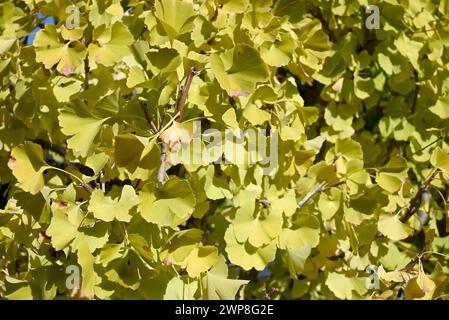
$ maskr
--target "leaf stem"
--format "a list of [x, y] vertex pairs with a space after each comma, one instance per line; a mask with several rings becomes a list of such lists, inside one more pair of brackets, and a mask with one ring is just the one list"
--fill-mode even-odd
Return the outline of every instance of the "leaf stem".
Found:
[[84, 189], [90, 194], [93, 192], [93, 188], [84, 181], [77, 176], [67, 171], [56, 167], [50, 166], [49, 165], [48, 169], [56, 170], [57, 171], [62, 172], [69, 175], [77, 180]]

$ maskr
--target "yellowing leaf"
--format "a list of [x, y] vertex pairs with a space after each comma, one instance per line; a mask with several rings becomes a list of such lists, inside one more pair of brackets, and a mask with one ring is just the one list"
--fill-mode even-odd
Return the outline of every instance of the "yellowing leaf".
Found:
[[396, 241], [405, 239], [413, 233], [413, 229], [405, 223], [402, 223], [396, 215], [382, 214], [379, 218], [378, 226], [378, 230], [390, 239]]
[[196, 201], [188, 182], [175, 178], [171, 178], [163, 185], [161, 190], [156, 190], [154, 185], [146, 185], [140, 193], [139, 198], [140, 202], [138, 207], [142, 216], [147, 222], [151, 222], [163, 226], [168, 226], [175, 227], [187, 220], [193, 212]]
[[82, 244], [78, 250], [78, 263], [81, 267], [82, 282], [81, 283], [81, 295], [89, 298], [93, 298], [95, 294], [96, 290], [96, 286], [101, 282], [101, 279], [94, 269], [96, 258], [92, 254], [87, 244]]
[[279, 234], [278, 239], [278, 245], [280, 249], [288, 249], [286, 248], [297, 249], [306, 246], [312, 247], [312, 248], [317, 246], [319, 242], [320, 236], [320, 225], [318, 220], [314, 216], [302, 214], [298, 218], [296, 224], [298, 225], [293, 228], [283, 228]]
[[430, 160], [432, 165], [444, 172], [444, 173], [449, 174], [449, 153], [443, 150], [439, 147], [437, 147], [433, 152]]
[[251, 246], [248, 242], [244, 243], [240, 243], [237, 241], [233, 226], [229, 225], [228, 229], [226, 231], [224, 238], [226, 242], [226, 250], [229, 259], [233, 264], [241, 266], [243, 269], [248, 270], [254, 268], [257, 270], [263, 270], [268, 263], [274, 260], [276, 252], [276, 245], [275, 240], [268, 244], [259, 248]]
[[406, 160], [402, 157], [396, 156], [389, 161], [378, 173], [376, 178], [376, 182], [384, 189], [391, 193], [395, 193], [399, 191], [405, 183], [407, 178], [407, 173], [408, 169]]
[[192, 139], [194, 135], [194, 122], [186, 122], [182, 123], [175, 121], [168, 129], [161, 133], [160, 138], [163, 142], [167, 143], [170, 147], [174, 147], [179, 143], [184, 144], [188, 144]]
[[303, 272], [305, 264], [305, 263], [311, 252], [311, 248], [307, 245], [306, 246], [295, 249], [293, 249], [287, 248], [288, 267], [292, 278], [297, 279], [297, 275], [299, 275]]
[[366, 283], [366, 278], [347, 277], [346, 275], [334, 272], [328, 274], [328, 276], [325, 282], [326, 286], [334, 293], [337, 298], [342, 299], [353, 299], [354, 292], [360, 295], [366, 294], [367, 290]]
[[43, 158], [43, 152], [40, 145], [27, 141], [22, 145], [13, 148], [10, 161], [8, 162], [8, 166], [12, 171], [18, 182], [19, 187], [23, 189], [23, 190], [32, 194], [37, 194], [43, 188], [44, 184], [43, 172], [50, 167], [45, 162]]
[[194, 16], [194, 11], [192, 3], [178, 0], [161, 0], [155, 2], [155, 15], [161, 23], [166, 33], [171, 39], [175, 39], [180, 35], [187, 32], [191, 31], [193, 28], [193, 24], [190, 18]]
[[222, 119], [227, 126], [234, 128], [238, 128], [239, 126], [238, 122], [237, 121], [235, 110], [233, 108], [229, 108], [222, 116]]
[[266, 66], [260, 57], [258, 51], [251, 47], [242, 44], [238, 44], [233, 48], [228, 50], [221, 54], [213, 54], [210, 58], [211, 67], [221, 87], [231, 96], [248, 96], [253, 92], [257, 83], [266, 81], [268, 78], [268, 71]]
[[191, 282], [185, 277], [174, 277], [168, 282], [163, 299], [166, 300], [195, 300], [194, 295], [198, 288], [198, 282]]
[[132, 217], [129, 212], [135, 206], [140, 202], [137, 196], [133, 187], [129, 185], [125, 185], [122, 190], [121, 194], [120, 199], [113, 199], [109, 197], [106, 197], [100, 189], [95, 189], [92, 193], [88, 208], [90, 212], [93, 212], [94, 217], [101, 220], [108, 222], [112, 221], [115, 219], [119, 221], [130, 222]]
[[124, 24], [120, 22], [115, 22], [111, 29], [103, 25], [94, 30], [94, 42], [90, 44], [88, 49], [90, 58], [91, 56], [96, 62], [106, 66], [111, 66], [118, 62], [123, 58], [131, 53], [129, 46], [135, 41], [132, 35]]
[[239, 242], [243, 242], [247, 240], [252, 245], [259, 248], [263, 245], [270, 243], [279, 233], [281, 230], [283, 220], [282, 216], [279, 212], [273, 211], [263, 216], [254, 217], [253, 213], [244, 209], [237, 209], [236, 216], [233, 222], [234, 230], [235, 235]]
[[244, 110], [243, 114], [246, 119], [252, 124], [256, 126], [256, 125], [260, 125], [267, 121], [271, 120], [271, 116], [267, 111], [259, 109], [255, 104], [248, 104]]
[[212, 246], [201, 246], [203, 247], [198, 247], [192, 250], [185, 260], [181, 265], [184, 269], [185, 268], [190, 277], [194, 278], [200, 276], [200, 274], [205, 272], [211, 268], [216, 262], [218, 258], [218, 251], [216, 247]]
[[435, 282], [427, 276], [421, 267], [418, 276], [408, 281], [405, 290], [405, 295], [407, 299], [424, 300], [430, 300], [436, 287]]
[[101, 119], [91, 118], [85, 118], [81, 117], [76, 114], [67, 112], [63, 112], [58, 116], [59, 124], [60, 124], [62, 133], [66, 135], [71, 137], [67, 140], [69, 148], [73, 149], [77, 153], [78, 153], [82, 156], [87, 156], [91, 149], [94, 140], [100, 130], [102, 125], [108, 118]]
[[50, 224], [46, 231], [46, 234], [51, 237], [51, 241], [52, 245], [56, 250], [60, 250], [64, 248], [74, 239], [75, 239], [78, 233], [78, 228], [81, 221], [80, 217], [79, 206], [72, 206], [65, 212], [62, 210], [54, 210], [52, 219]]
[[83, 61], [86, 55], [86, 48], [81, 43], [72, 41], [64, 43], [59, 41], [55, 25], [50, 24], [46, 24], [44, 29], [41, 29], [36, 35], [33, 45], [36, 49], [36, 60], [43, 63], [47, 69], [51, 69], [55, 65], [57, 65], [56, 69], [64, 75], [69, 75], [75, 72], [78, 67], [83, 66]]
[[216, 264], [212, 268], [202, 279], [203, 286], [206, 288], [206, 295], [207, 299], [212, 300], [234, 300], [238, 291], [241, 287], [249, 282], [248, 280], [228, 279], [228, 268], [224, 257], [220, 256]]

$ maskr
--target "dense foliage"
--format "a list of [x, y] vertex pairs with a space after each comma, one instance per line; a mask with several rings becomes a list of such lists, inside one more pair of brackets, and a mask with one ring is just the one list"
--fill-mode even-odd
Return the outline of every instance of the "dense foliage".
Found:
[[[433, 0], [158, 0], [154, 1], [82, 0], [11, 0], [0, 3], [0, 181], [4, 198], [0, 211], [0, 298], [12, 299], [94, 298], [99, 299], [372, 299], [443, 299], [448, 297], [449, 213], [449, 148], [446, 130], [449, 123], [449, 2]], [[275, 147], [277, 161], [268, 173], [260, 160], [265, 156], [249, 147], [254, 141], [241, 144], [224, 133], [255, 128], [264, 133], [256, 142]], [[367, 28], [370, 4], [379, 7], [380, 28]], [[200, 163], [189, 162], [178, 153], [195, 143]], [[219, 132], [220, 145], [202, 138], [201, 132]], [[233, 158], [235, 150], [244, 156], [244, 163], [225, 161]], [[44, 17], [53, 17], [55, 24], [43, 23]], [[76, 285], [76, 270], [80, 270], [80, 289]], [[29, 34], [39, 25], [35, 37]]]

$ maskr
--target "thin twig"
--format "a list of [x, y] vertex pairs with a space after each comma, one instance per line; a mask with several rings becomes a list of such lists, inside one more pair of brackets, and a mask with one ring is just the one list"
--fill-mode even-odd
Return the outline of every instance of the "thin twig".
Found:
[[147, 122], [150, 126], [154, 132], [155, 133], [157, 133], [159, 131], [157, 127], [153, 121], [151, 116], [150, 116], [146, 107], [146, 104], [142, 101], [140, 101], [140, 105], [143, 112], [146, 120]]
[[417, 193], [413, 199], [411, 200], [410, 205], [406, 210], [404, 216], [402, 216], [400, 220], [404, 223], [408, 221], [418, 210], [421, 206], [422, 198], [422, 194], [428, 190], [432, 181], [435, 177], [438, 172], [438, 170], [434, 169], [429, 176], [420, 187]]
[[411, 156], [415, 155], [420, 153], [429, 147], [436, 143], [442, 139], [441, 135], [439, 138], [432, 142], [415, 152], [410, 155]]
[[326, 183], [325, 181], [321, 181], [318, 185], [307, 194], [306, 195], [304, 198], [297, 202], [297, 207], [298, 209], [302, 207], [306, 202], [316, 194], [322, 191], [323, 188]]

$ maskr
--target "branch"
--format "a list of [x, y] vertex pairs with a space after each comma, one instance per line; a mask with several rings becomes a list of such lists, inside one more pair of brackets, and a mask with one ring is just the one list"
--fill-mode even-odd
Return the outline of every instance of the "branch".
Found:
[[316, 194], [322, 191], [323, 188], [326, 183], [325, 181], [321, 181], [316, 187], [307, 194], [306, 195], [304, 198], [297, 202], [297, 206], [298, 210], [300, 208], [310, 199]]
[[161, 165], [158, 171], [157, 176], [157, 180], [162, 184], [166, 183], [165, 182], [165, 176], [166, 158], [168, 146], [167, 143], [162, 143], [161, 152], [161, 158], [160, 156], [161, 161]]
[[[178, 117], [176, 119], [177, 122], [181, 122], [185, 105], [192, 81], [193, 77], [196, 72], [194, 67], [192, 66], [189, 70], [185, 83], [183, 87], [181, 96], [177, 103], [176, 112], [178, 113]], [[167, 143], [162, 143], [161, 150], [161, 165], [158, 171], [157, 175], [157, 179], [161, 184], [165, 183], [165, 177], [166, 159], [168, 147]]]
[[192, 81], [193, 77], [195, 74], [195, 68], [192, 66], [189, 70], [189, 72], [186, 79], [185, 84], [183, 87], [181, 96], [178, 102], [176, 111], [180, 113], [179, 114], [176, 120], [181, 123], [185, 105]]
[[417, 104], [418, 100], [418, 96], [420, 92], [420, 87], [418, 81], [419, 81], [418, 74], [416, 70], [414, 70], [415, 84], [415, 89], [412, 104], [412, 109], [411, 107], [412, 114], [416, 112]]
[[81, 187], [90, 194], [92, 194], [92, 193], [94, 190], [90, 185], [83, 181], [81, 184]]
[[[85, 74], [84, 81], [84, 88], [86, 91], [89, 87], [90, 74], [89, 55], [87, 54], [84, 60], [84, 76]], [[87, 49], [92, 39], [92, 35], [87, 39], [83, 37], [82, 40], [82, 42], [85, 46]]]
[[87, 55], [84, 60], [84, 73], [85, 77], [84, 80], [84, 88], [86, 91], [89, 87], [89, 79], [90, 70], [89, 59]]
[[432, 181], [435, 177], [438, 172], [438, 170], [434, 169], [429, 176], [425, 181], [420, 187], [417, 193], [413, 199], [411, 200], [410, 205], [406, 210], [404, 215], [400, 220], [404, 223], [406, 222], [417, 212], [421, 205], [422, 201], [422, 194], [428, 190]]

